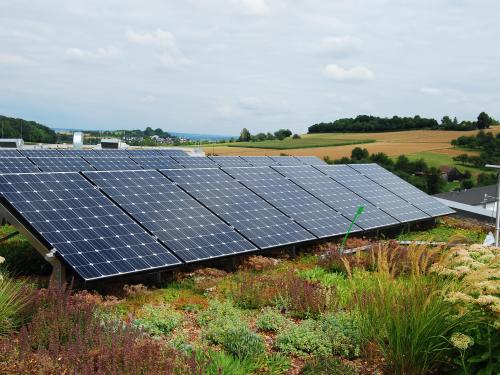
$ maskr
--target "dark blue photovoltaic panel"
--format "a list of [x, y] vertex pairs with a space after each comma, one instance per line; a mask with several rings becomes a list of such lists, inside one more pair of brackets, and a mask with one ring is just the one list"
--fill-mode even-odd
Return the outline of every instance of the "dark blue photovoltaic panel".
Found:
[[297, 159], [300, 160], [302, 164], [309, 165], [326, 165], [327, 163], [323, 160], [315, 156], [293, 156]]
[[13, 157], [15, 158], [7, 157], [2, 157], [0, 160], [0, 173], [28, 173], [39, 172], [39, 169], [29, 160], [25, 157]]
[[96, 157], [99, 155], [93, 150], [86, 150], [70, 149], [64, 150], [66, 149], [62, 149], [58, 151], [64, 156], [69, 157], [92, 157], [92, 156]]
[[126, 149], [95, 149], [94, 151], [101, 157], [128, 157], [129, 155]]
[[20, 157], [23, 155], [15, 149], [4, 149], [0, 148], [0, 157]]
[[264, 166], [279, 165], [277, 161], [274, 160], [267, 156], [242, 156], [241, 158], [248, 162], [253, 166]]
[[419, 190], [419, 189], [400, 178], [394, 174], [388, 171], [376, 164], [351, 164], [349, 166], [395, 194], [423, 211], [431, 216], [437, 216], [450, 214], [455, 212], [453, 210], [441, 203], [436, 199]]
[[218, 166], [223, 167], [249, 167], [252, 165], [243, 159], [237, 156], [211, 156], [210, 159], [215, 162]]
[[210, 259], [258, 250], [257, 248], [229, 226], [174, 184], [159, 172], [151, 170], [143, 171], [105, 172], [85, 172], [86, 176], [146, 228], [179, 257], [186, 262], [191, 262]]
[[286, 245], [314, 239], [313, 235], [234, 179], [219, 169], [185, 169], [181, 170], [162, 170], [161, 172], [180, 186], [190, 194], [259, 247], [263, 249]]
[[52, 246], [71, 268], [86, 281], [142, 271], [149, 271], [182, 264], [177, 258], [78, 173], [37, 173], [35, 174], [12, 174], [0, 175], [0, 192], [3, 196], [23, 218], [27, 220], [48, 245]]
[[326, 166], [314, 166], [316, 168], [357, 194], [388, 214], [402, 222], [409, 222], [417, 220], [428, 219], [429, 215], [420, 210], [358, 172], [346, 165], [328, 165]]
[[188, 156], [188, 155], [185, 151], [178, 149], [159, 149], [157, 150], [161, 155], [174, 157], [179, 156], [179, 157]]
[[128, 149], [127, 152], [129, 156], [138, 157], [157, 157], [162, 155], [156, 150], [152, 149], [151, 149]]
[[[326, 237], [330, 237], [346, 233], [350, 224], [350, 220], [348, 220], [341, 214], [325, 204], [296, 184], [269, 167], [254, 167], [250, 168], [223, 168], [223, 170], [260, 196], [315, 235], [321, 238]], [[353, 232], [359, 231], [360, 227], [353, 225]]]
[[143, 168], [131, 159], [127, 157], [121, 158], [117, 157], [113, 158], [109, 157], [110, 158], [104, 157], [85, 157], [85, 160], [93, 166], [97, 170], [103, 171], [118, 170], [138, 170]]
[[279, 166], [271, 167], [294, 182], [323, 202], [337, 211], [341, 213], [350, 220], [352, 220], [359, 206], [364, 206], [364, 213], [357, 219], [356, 224], [366, 230], [391, 226], [399, 224], [399, 221], [377, 208], [367, 201], [342, 185], [336, 182], [313, 167], [305, 166]]
[[178, 157], [176, 155], [173, 159], [186, 168], [216, 168], [219, 166], [209, 158], [207, 157]]
[[132, 160], [145, 169], [182, 169], [183, 167], [173, 159], [167, 156], [160, 156], [156, 157], [132, 157]]
[[299, 160], [291, 156], [270, 156], [270, 158], [274, 160], [278, 165], [285, 166], [299, 165], [303, 165], [303, 163]]
[[76, 172], [90, 170], [95, 170], [90, 164], [80, 157], [61, 157], [57, 158], [51, 157], [33, 157], [29, 159], [43, 172]]
[[28, 157], [61, 157], [62, 155], [58, 150], [52, 149], [23, 149], [19, 151], [25, 156]]

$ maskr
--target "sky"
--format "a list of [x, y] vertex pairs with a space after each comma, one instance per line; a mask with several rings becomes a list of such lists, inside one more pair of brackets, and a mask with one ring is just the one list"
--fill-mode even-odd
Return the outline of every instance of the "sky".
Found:
[[149, 126], [170, 131], [212, 134], [235, 135], [245, 126], [253, 133], [288, 128], [297, 133], [305, 133], [311, 124], [364, 114], [383, 116], [422, 116], [440, 118], [445, 114], [472, 121], [482, 110], [500, 119], [500, 50], [498, 46], [500, 31], [500, 2], [493, 0], [147, 0], [140, 1], [124, 0], [0, 0], [0, 114], [34, 120], [55, 128], [104, 129], [134, 129]]

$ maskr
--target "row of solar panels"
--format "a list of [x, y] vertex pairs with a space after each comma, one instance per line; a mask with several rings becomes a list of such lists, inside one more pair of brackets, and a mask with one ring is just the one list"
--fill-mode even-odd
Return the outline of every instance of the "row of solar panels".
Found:
[[149, 169], [205, 168], [262, 166], [281, 165], [320, 165], [327, 163], [316, 157], [300, 156], [294, 157], [290, 156], [258, 157], [221, 156], [215, 157], [166, 156], [107, 157], [94, 156], [76, 157], [41, 157], [32, 156], [28, 157], [0, 157], [0, 173], [17, 173], [50, 172], [77, 172], [91, 170], [126, 170]]
[[169, 149], [165, 148], [166, 149], [91, 149], [87, 150], [83, 149], [79, 150], [75, 149], [0, 149], [0, 157], [17, 157], [21, 156], [32, 157], [52, 157], [69, 156], [67, 157], [84, 156], [116, 157], [139, 156], [189, 156], [186, 152], [180, 149]]
[[359, 232], [427, 219], [452, 213], [450, 209], [376, 164], [365, 165], [244, 167], [118, 171], [86, 171], [82, 172], [5, 174], [0, 175], [0, 191], [5, 206], [23, 219], [35, 234], [58, 253], [71, 268], [86, 281], [143, 271], [150, 271], [188, 263], [337, 236], [345, 233], [358, 207], [363, 205], [365, 209], [352, 231]]

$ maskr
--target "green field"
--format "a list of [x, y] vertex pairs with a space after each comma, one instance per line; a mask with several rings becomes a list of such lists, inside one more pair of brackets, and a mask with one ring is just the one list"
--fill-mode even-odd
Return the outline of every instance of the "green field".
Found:
[[325, 147], [340, 146], [357, 144], [372, 143], [377, 141], [373, 139], [327, 139], [308, 137], [302, 137], [304, 138], [297, 139], [287, 138], [283, 140], [277, 140], [254, 142], [241, 142], [224, 144], [230, 147], [256, 148], [263, 149], [271, 149], [282, 150], [295, 149], [310, 148]]

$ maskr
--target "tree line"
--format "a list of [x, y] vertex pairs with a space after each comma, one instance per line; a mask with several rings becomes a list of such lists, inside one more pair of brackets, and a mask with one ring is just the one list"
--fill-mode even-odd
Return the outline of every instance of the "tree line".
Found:
[[14, 118], [0, 115], [0, 129], [2, 138], [21, 138], [29, 142], [42, 143], [55, 143], [57, 140], [57, 135], [55, 131], [46, 126], [33, 121], [29, 121], [17, 118]]
[[[395, 174], [421, 190], [429, 194], [435, 194], [446, 191], [446, 182], [441, 176], [441, 174], [436, 167], [429, 166], [423, 158], [413, 161], [404, 155], [399, 155], [395, 161], [391, 159], [388, 155], [382, 152], [370, 154], [366, 148], [355, 147], [351, 152], [351, 156], [333, 160], [325, 156], [325, 161], [330, 164], [376, 163]], [[497, 176], [493, 173], [479, 173], [475, 182], [473, 177], [469, 171], [465, 171], [461, 183], [461, 188], [469, 189], [475, 186], [483, 186], [495, 183]]]
[[365, 115], [360, 115], [354, 118], [344, 118], [336, 120], [332, 122], [314, 124], [308, 128], [308, 133], [358, 132], [383, 132], [424, 129], [439, 130], [465, 130], [486, 129], [493, 125], [498, 124], [498, 122], [484, 112], [480, 112], [476, 121], [463, 121], [459, 122], [456, 117], [452, 120], [449, 116], [444, 116], [439, 124], [437, 120], [430, 118], [423, 118], [419, 116], [409, 117], [403, 117], [395, 116], [388, 118]]
[[469, 165], [475, 167], [484, 167], [485, 164], [500, 164], [500, 134], [493, 135], [492, 132], [479, 131], [476, 135], [470, 136], [462, 136], [452, 141], [451, 144], [456, 147], [465, 148], [480, 151], [479, 155], [470, 155], [466, 153], [461, 154], [453, 158], [456, 161], [464, 165]]
[[270, 132], [264, 133], [258, 133], [253, 136], [247, 128], [243, 128], [240, 133], [239, 138], [235, 141], [240, 142], [250, 142], [248, 141], [256, 142], [268, 140], [283, 140], [291, 136], [294, 139], [300, 139], [300, 137], [297, 133], [292, 136], [292, 133], [289, 129], [280, 129], [271, 134]]

